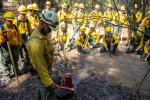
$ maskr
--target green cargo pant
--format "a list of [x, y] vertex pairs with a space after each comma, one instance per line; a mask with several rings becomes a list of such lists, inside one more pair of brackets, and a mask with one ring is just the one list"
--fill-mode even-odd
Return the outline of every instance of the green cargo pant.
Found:
[[[9, 52], [7, 47], [3, 48], [5, 47], [1, 47], [1, 60], [4, 67], [4, 76], [9, 76], [11, 72], [11, 64], [12, 64]], [[19, 50], [18, 46], [14, 46], [16, 45], [12, 46], [11, 47], [12, 54], [14, 61], [17, 73], [19, 73], [18, 63], [19, 57]]]
[[40, 79], [37, 75], [36, 79], [38, 94], [38, 100], [56, 100], [55, 91], [55, 89], [50, 87], [44, 87], [40, 80]]

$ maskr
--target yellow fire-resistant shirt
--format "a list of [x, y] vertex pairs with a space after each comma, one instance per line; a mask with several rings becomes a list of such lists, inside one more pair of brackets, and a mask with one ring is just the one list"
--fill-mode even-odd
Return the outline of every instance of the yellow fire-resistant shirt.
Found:
[[150, 24], [149, 26], [150, 22], [150, 18], [146, 17], [142, 20], [142, 24], [141, 29], [144, 30], [146, 28], [150, 28]]
[[49, 68], [50, 70], [53, 62], [54, 52], [54, 51], [52, 47], [52, 45], [50, 41], [49, 42], [48, 37], [41, 34], [38, 29], [35, 29], [31, 35], [31, 36], [28, 43], [28, 52], [30, 59], [30, 61], [34, 69], [35, 69], [39, 76], [41, 81], [45, 87], [48, 87], [52, 85], [53, 84], [53, 80], [52, 79], [51, 74], [49, 74]]
[[109, 10], [108, 10], [104, 12], [104, 21], [112, 21], [113, 20], [114, 12]]
[[136, 20], [139, 24], [141, 22], [142, 18], [142, 13], [139, 11], [138, 11], [135, 16], [136, 18]]
[[61, 31], [59, 32], [58, 32], [55, 40], [58, 42], [65, 42], [67, 46], [69, 43], [69, 32], [67, 31], [63, 32]]
[[96, 40], [94, 44], [98, 44], [100, 39], [100, 33], [95, 31], [91, 31], [93, 32], [89, 32], [88, 37], [91, 38], [92, 38]]
[[85, 49], [86, 48], [88, 47], [87, 37], [87, 34], [83, 33], [81, 36], [79, 32], [78, 34], [76, 34], [75, 38], [75, 42], [77, 46], [79, 46], [83, 45]]
[[66, 22], [70, 19], [70, 15], [69, 12], [66, 12], [62, 10], [58, 11], [57, 15], [60, 22], [64, 22], [62, 21]]
[[105, 48], [108, 48], [108, 44], [112, 43], [117, 44], [118, 44], [120, 40], [118, 36], [115, 34], [113, 34], [111, 33], [112, 36], [110, 37], [105, 34], [104, 34], [102, 38], [103, 38], [103, 44]]
[[71, 14], [72, 22], [74, 28], [76, 26], [77, 16], [78, 11], [77, 10], [73, 10]]
[[32, 31], [31, 29], [31, 25], [29, 19], [27, 18], [24, 20], [21, 19], [19, 15], [18, 18], [15, 19], [13, 23], [17, 26], [21, 35], [24, 34], [29, 34], [30, 35]]
[[38, 14], [34, 14], [34, 22], [37, 27], [39, 24], [40, 19]]
[[13, 45], [21, 46], [22, 41], [21, 43], [21, 37], [19, 32], [16, 26], [14, 25], [13, 24], [12, 28], [8, 28], [7, 24], [4, 23], [4, 24], [0, 26], [0, 45], [2, 45], [5, 41], [6, 43], [4, 36], [6, 36], [8, 41], [11, 47]]
[[27, 15], [28, 18], [30, 22], [32, 30], [34, 30], [36, 26], [35, 21], [35, 17], [33, 16]]
[[91, 12], [89, 16], [92, 22], [97, 22], [101, 23], [102, 21], [102, 17], [103, 17], [101, 12], [97, 11], [96, 12], [95, 10]]
[[78, 11], [77, 16], [77, 23], [81, 23], [85, 25], [86, 25], [87, 20], [85, 19], [85, 15], [87, 15], [83, 12]]

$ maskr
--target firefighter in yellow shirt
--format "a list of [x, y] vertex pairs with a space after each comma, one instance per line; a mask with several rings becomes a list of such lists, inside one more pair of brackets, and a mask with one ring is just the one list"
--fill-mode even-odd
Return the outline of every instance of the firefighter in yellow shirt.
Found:
[[22, 41], [22, 45], [20, 49], [20, 54], [23, 61], [25, 61], [24, 65], [24, 69], [27, 65], [28, 67], [30, 64], [28, 55], [26, 45], [28, 41], [28, 39], [32, 31], [31, 29], [31, 25], [29, 20], [26, 16], [27, 12], [27, 8], [23, 5], [21, 5], [20, 7], [19, 5], [18, 12], [19, 14], [17, 18], [16, 19], [15, 21], [14, 19], [14, 23], [18, 28], [21, 35]]
[[96, 31], [94, 24], [95, 23], [90, 23], [89, 27], [90, 25], [90, 29], [87, 35], [88, 35], [88, 42], [90, 46], [88, 47], [92, 48], [95, 48], [99, 46], [100, 34], [100, 33]]
[[61, 7], [62, 9], [59, 11], [58, 11], [57, 15], [59, 20], [59, 24], [61, 22], [65, 22], [67, 25], [67, 21], [70, 19], [70, 15], [67, 9], [67, 4], [65, 3], [63, 3]]
[[101, 53], [106, 52], [110, 52], [115, 55], [116, 54], [116, 50], [118, 46], [119, 41], [119, 37], [115, 34], [112, 33], [111, 30], [112, 32], [111, 27], [106, 27], [105, 32], [107, 32], [103, 35], [102, 40], [103, 38], [103, 45], [100, 50]]
[[31, 4], [30, 3], [27, 7], [28, 12], [27, 16], [30, 22], [32, 30], [34, 30], [36, 26], [35, 22], [34, 13], [34, 6]]
[[85, 15], [84, 8], [84, 4], [80, 3], [79, 5], [79, 9], [77, 15], [77, 19], [76, 26], [77, 26], [75, 30], [79, 30], [82, 25], [84, 25], [85, 27], [87, 20], [85, 20]]
[[67, 49], [67, 48], [69, 45], [69, 31], [68, 33], [66, 25], [63, 21], [61, 24], [60, 22], [60, 29], [57, 33], [57, 35], [55, 40], [59, 45], [57, 46], [61, 48], [58, 50], [62, 50]]
[[87, 48], [88, 50], [88, 45], [87, 34], [85, 33], [86, 29], [86, 27], [85, 26], [81, 26], [80, 31], [77, 35], [76, 33], [75, 42], [76, 43], [78, 52], [82, 54], [82, 53], [86, 53]]
[[38, 26], [39, 24], [40, 16], [38, 10], [39, 12], [39, 8], [37, 4], [35, 3], [32, 4], [34, 8], [34, 20], [35, 26]]
[[100, 10], [100, 6], [99, 5], [95, 5], [95, 10], [94, 10], [91, 12], [89, 17], [90, 17], [92, 23], [93, 21], [95, 28], [99, 28], [100, 24], [102, 27], [102, 17], [103, 17], [101, 12], [98, 10]]
[[74, 4], [74, 8], [71, 14], [72, 14], [72, 20], [73, 30], [75, 28], [77, 20], [78, 7], [78, 5], [80, 4], [76, 3]]
[[107, 26], [111, 26], [111, 22], [113, 19], [114, 13], [112, 9], [112, 5], [110, 4], [108, 4], [108, 8], [107, 9], [104, 13], [104, 17], [103, 15], [104, 19], [103, 17], [104, 22], [104, 26], [107, 27]]
[[11, 12], [7, 12], [5, 13], [4, 14], [4, 22], [1, 26], [0, 24], [0, 40], [1, 52], [2, 50], [1, 55], [1, 59], [2, 63], [4, 66], [4, 77], [9, 78], [11, 73], [11, 66], [12, 62], [11, 61], [9, 52], [8, 48], [8, 44], [9, 44], [12, 54], [15, 66], [13, 66], [17, 68], [16, 69], [17, 74], [20, 74], [20, 71], [18, 67], [19, 53], [19, 49], [21, 45], [22, 41], [21, 42], [21, 37], [17, 27], [13, 24], [13, 21], [15, 18], [14, 14]]
[[[119, 19], [119, 24], [123, 26], [127, 26], [128, 24], [128, 20], [127, 16], [128, 18], [125, 7], [123, 6], [121, 6], [120, 18]], [[120, 29], [120, 33], [119, 34], [121, 38], [121, 42], [119, 43], [123, 44], [121, 43], [125, 44], [126, 44], [126, 43], [129, 38], [129, 34], [130, 36], [128, 28], [124, 27], [121, 27]]]

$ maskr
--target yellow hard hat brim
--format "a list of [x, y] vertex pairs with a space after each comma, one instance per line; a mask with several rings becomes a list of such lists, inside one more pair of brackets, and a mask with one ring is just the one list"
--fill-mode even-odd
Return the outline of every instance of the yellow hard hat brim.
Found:
[[29, 12], [20, 12], [21, 14], [25, 14], [25, 15]]
[[33, 9], [37, 11], [40, 9]]
[[4, 18], [7, 20], [13, 21], [15, 19], [13, 18]]

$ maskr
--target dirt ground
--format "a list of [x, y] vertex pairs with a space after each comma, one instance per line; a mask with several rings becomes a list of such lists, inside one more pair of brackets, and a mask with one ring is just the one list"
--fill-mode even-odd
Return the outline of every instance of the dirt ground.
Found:
[[[61, 66], [62, 62], [61, 64], [55, 64], [54, 67], [55, 68], [60, 70], [62, 74], [66, 73], [67, 72], [71, 73], [73, 76], [73, 83], [75, 87], [76, 93], [75, 98], [74, 96], [73, 100], [138, 100], [138, 98], [130, 98], [133, 96], [134, 96], [138, 86], [150, 66], [144, 62], [140, 61], [140, 57], [138, 55], [132, 54], [125, 54], [124, 51], [125, 48], [123, 46], [119, 46], [117, 53], [119, 55], [110, 57], [109, 54], [105, 53], [99, 53], [99, 48], [93, 49], [89, 54], [85, 55], [79, 55], [76, 49], [73, 50], [66, 53], [65, 56], [69, 59], [67, 67], [65, 66]], [[36, 85], [34, 78], [29, 73], [23, 75], [19, 77], [21, 87], [19, 87], [20, 95], [19, 93], [21, 99], [19, 100], [35, 100], [37, 93], [35, 85]], [[17, 92], [18, 86], [15, 80], [14, 78], [6, 88], [0, 88], [0, 100], [16, 100], [18, 95]], [[149, 100], [150, 96], [150, 75], [148, 75], [148, 76], [145, 80], [140, 91], [141, 100]], [[113, 94], [113, 92], [108, 94], [106, 91], [105, 90], [100, 93], [98, 89], [97, 90], [98, 86], [94, 87], [92, 87], [92, 83], [103, 86], [106, 88], [110, 86], [113, 87], [112, 91], [118, 91], [117, 95], [123, 95], [122, 97], [117, 96], [119, 97], [117, 98], [115, 97], [116, 95], [112, 95], [110, 98], [109, 95], [110, 94]], [[100, 94], [106, 95], [106, 93], [108, 97], [102, 99]], [[129, 96], [130, 94], [130, 97], [126, 97], [125, 93]], [[121, 90], [125, 91], [124, 93], [119, 91]], [[105, 82], [102, 82], [103, 78], [104, 78]], [[107, 85], [103, 85], [106, 83], [107, 81]], [[85, 83], [90, 85], [84, 85]], [[97, 82], [96, 83], [97, 80], [101, 80]], [[117, 87], [120, 86], [119, 88]], [[89, 92], [94, 92], [92, 93]], [[131, 93], [133, 94], [132, 96]], [[84, 98], [87, 97], [86, 99]]]

